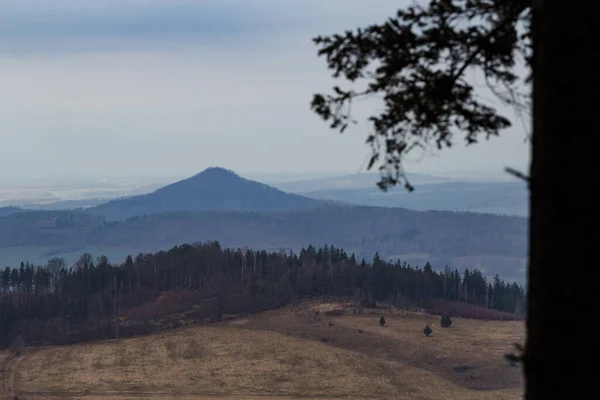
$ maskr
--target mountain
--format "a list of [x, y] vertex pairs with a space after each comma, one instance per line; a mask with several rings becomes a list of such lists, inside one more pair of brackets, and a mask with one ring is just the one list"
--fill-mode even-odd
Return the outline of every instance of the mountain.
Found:
[[[443, 268], [446, 264], [463, 272], [465, 268], [478, 268], [490, 275], [498, 273], [507, 279], [523, 282], [527, 240], [527, 226], [525, 218], [485, 214], [436, 211], [422, 212], [403, 209], [325, 205], [318, 207], [266, 213], [233, 211], [185, 212], [155, 214], [106, 223], [84, 212], [70, 212], [27, 211], [0, 218], [0, 263], [15, 262], [1, 257], [12, 248], [29, 249], [30, 259], [42, 260], [50, 255], [76, 257], [87, 250], [95, 256], [103, 254], [136, 254], [140, 251], [154, 251], [169, 248], [177, 244], [218, 240], [224, 247], [245, 247], [277, 251], [281, 248], [296, 251], [311, 244], [318, 246], [335, 245], [370, 260], [377, 251], [382, 258], [397, 259], [422, 266], [428, 261], [436, 268]], [[32, 247], [41, 248], [34, 258]], [[19, 252], [19, 257], [26, 261], [25, 252]]]
[[308, 198], [300, 195], [287, 193], [268, 185], [242, 178], [232, 171], [217, 167], [211, 167], [196, 175], [184, 180], [163, 187], [151, 193], [114, 200], [88, 209], [89, 213], [111, 220], [121, 220], [136, 216], [173, 212], [226, 211], [255, 211], [268, 212], [315, 207], [325, 203], [322, 201]]

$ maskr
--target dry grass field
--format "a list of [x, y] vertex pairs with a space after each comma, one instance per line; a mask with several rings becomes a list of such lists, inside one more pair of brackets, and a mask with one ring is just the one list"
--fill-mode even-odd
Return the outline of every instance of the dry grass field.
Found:
[[[151, 399], [302, 399], [517, 399], [522, 397], [521, 367], [511, 368], [503, 357], [515, 342], [523, 342], [524, 328], [522, 322], [502, 322], [455, 319], [451, 328], [439, 328], [439, 317], [417, 314], [390, 315], [389, 310], [365, 310], [358, 316], [340, 304], [305, 304], [300, 306], [266, 312], [242, 319], [221, 322], [207, 326], [189, 326], [129, 339], [104, 341], [59, 347], [27, 348], [24, 354], [14, 359], [8, 351], [1, 353], [2, 362], [0, 399], [12, 399], [16, 393], [19, 399]], [[425, 337], [422, 331], [427, 323], [434, 329], [431, 337]], [[384, 327], [378, 326], [378, 316], [383, 313], [388, 320]], [[315, 309], [320, 309], [319, 321], [312, 321]]]

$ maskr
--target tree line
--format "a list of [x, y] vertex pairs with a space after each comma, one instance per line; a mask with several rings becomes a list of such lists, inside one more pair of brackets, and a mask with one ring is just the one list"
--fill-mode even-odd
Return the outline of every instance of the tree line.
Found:
[[253, 312], [286, 305], [299, 299], [321, 297], [356, 300], [366, 307], [374, 306], [378, 302], [388, 302], [401, 309], [423, 306], [432, 300], [458, 302], [511, 313], [521, 313], [525, 299], [524, 288], [514, 283], [507, 283], [497, 276], [490, 281], [477, 269], [460, 272], [447, 266], [441, 271], [434, 271], [428, 262], [422, 269], [400, 261], [385, 261], [377, 254], [370, 263], [333, 246], [318, 248], [308, 246], [297, 254], [222, 248], [218, 242], [179, 245], [167, 251], [128, 257], [122, 264], [111, 263], [104, 255], [95, 260], [89, 253], [84, 254], [70, 267], [62, 258], [52, 258], [44, 266], [24, 262], [17, 268], [6, 267], [0, 274], [0, 344], [7, 345], [16, 337], [21, 337], [28, 344], [64, 344], [84, 340], [130, 335], [154, 330], [162, 317], [183, 313], [197, 320], [220, 318], [225, 314]]

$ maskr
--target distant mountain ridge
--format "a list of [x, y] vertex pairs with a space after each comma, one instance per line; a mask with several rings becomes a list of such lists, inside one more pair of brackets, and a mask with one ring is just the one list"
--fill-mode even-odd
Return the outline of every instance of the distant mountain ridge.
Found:
[[[364, 172], [356, 174], [302, 179], [272, 183], [273, 186], [287, 192], [299, 194], [319, 190], [369, 189], [378, 189], [376, 183], [380, 178], [380, 174], [376, 172]], [[407, 176], [411, 183], [417, 187], [426, 184], [433, 184], [460, 181], [452, 178], [422, 174], [418, 174], [408, 173]]]
[[349, 204], [382, 207], [397, 207], [423, 211], [432, 210], [465, 211], [489, 213], [505, 215], [527, 216], [529, 212], [528, 192], [525, 184], [520, 181], [485, 181], [463, 180], [422, 175], [409, 175], [409, 180], [415, 185], [415, 190], [409, 193], [402, 187], [391, 188], [386, 192], [382, 192], [375, 184], [379, 175], [370, 173], [327, 178], [309, 179], [275, 184], [277, 188], [314, 199], [341, 200]]
[[[268, 181], [266, 185], [247, 178], [241, 178], [233, 171], [217, 167], [212, 167], [194, 176], [171, 184], [151, 184], [127, 190], [106, 189], [89, 192], [95, 196], [50, 201], [10, 202], [3, 204], [29, 210], [68, 210], [86, 208], [96, 215], [112, 220], [125, 219], [129, 217], [166, 212], [193, 211], [241, 211], [245, 210], [267, 212], [309, 206], [317, 206], [319, 202], [384, 207], [397, 207], [423, 211], [430, 210], [467, 211], [506, 215], [527, 216], [529, 212], [527, 187], [522, 182], [505, 179], [477, 180], [409, 173], [408, 177], [417, 189], [410, 194], [402, 187], [394, 187], [383, 193], [376, 185], [380, 173], [372, 172], [324, 177], [308, 177], [292, 180]], [[211, 199], [217, 192], [221, 181], [231, 183], [230, 187], [241, 187], [240, 183], [254, 184], [252, 188], [244, 188], [245, 196], [236, 195], [234, 190], [221, 190], [221, 199]], [[265, 187], [284, 191], [277, 196], [270, 196], [271, 204], [263, 202]], [[0, 215], [6, 215], [18, 210], [0, 208]], [[258, 206], [251, 201], [252, 193], [259, 195]], [[201, 185], [197, 180], [204, 181], [206, 190], [197, 190]], [[206, 178], [211, 174], [221, 176], [211, 180]], [[302, 201], [297, 197], [292, 201], [291, 195], [302, 196]], [[195, 191], [202, 192], [190, 196]], [[140, 196], [149, 194], [153, 196]]]
[[103, 217], [109, 220], [122, 220], [136, 216], [174, 212], [229, 211], [251, 211], [268, 212], [308, 208], [323, 205], [326, 201], [312, 199], [296, 194], [287, 193], [268, 185], [240, 177], [233, 171], [218, 167], [211, 167], [191, 177], [160, 188], [151, 193], [114, 200], [90, 208], [86, 211], [94, 215]]
[[23, 209], [19, 207], [9, 206], [7, 207], [0, 207], [0, 217], [5, 216], [16, 213], [17, 212], [23, 211]]
[[11, 248], [42, 248], [46, 258], [77, 250], [77, 256], [86, 251], [96, 256], [118, 250], [134, 255], [141, 251], [155, 251], [169, 248], [177, 244], [218, 240], [224, 247], [245, 247], [275, 251], [281, 248], [296, 251], [310, 244], [317, 246], [330, 245], [343, 247], [357, 256], [371, 259], [377, 251], [383, 258], [398, 259], [422, 266], [428, 260], [436, 269], [448, 265], [460, 270], [477, 268], [489, 274], [498, 273], [512, 280], [523, 281], [527, 245], [527, 226], [525, 218], [496, 216], [491, 214], [461, 213], [442, 211], [425, 212], [396, 208], [338, 206], [325, 204], [319, 207], [288, 211], [266, 212], [219, 211], [162, 213], [135, 217], [122, 221], [107, 222], [82, 211], [25, 211], [0, 218], [0, 263], [5, 262], [2, 255]]
[[[183, 243], [218, 240], [225, 247], [247, 247], [277, 251], [281, 248], [296, 251], [310, 244], [318, 246], [333, 245], [369, 259], [376, 253], [385, 258], [400, 259], [415, 265], [422, 265], [429, 260], [436, 269], [448, 265], [460, 270], [477, 268], [489, 274], [499, 273], [508, 279], [522, 281], [527, 247], [527, 218], [467, 212], [441, 211], [416, 211], [405, 208], [390, 208], [354, 205], [328, 200], [321, 200], [284, 192], [271, 186], [243, 178], [228, 169], [213, 167], [191, 177], [160, 188], [151, 193], [115, 200], [86, 209], [58, 211], [7, 209], [0, 218], [0, 265], [34, 259], [42, 263], [52, 256], [78, 257], [83, 251], [95, 255], [112, 254], [117, 257], [142, 251], [157, 251]], [[464, 187], [455, 187], [456, 181], [433, 184], [429, 194], [433, 200], [451, 204], [449, 192], [463, 193], [465, 198], [475, 197]], [[400, 189], [394, 192], [410, 197], [417, 192], [428, 193], [427, 184], [421, 184], [414, 193], [406, 194]], [[347, 195], [358, 189], [343, 189]], [[352, 196], [340, 199], [352, 201]]]

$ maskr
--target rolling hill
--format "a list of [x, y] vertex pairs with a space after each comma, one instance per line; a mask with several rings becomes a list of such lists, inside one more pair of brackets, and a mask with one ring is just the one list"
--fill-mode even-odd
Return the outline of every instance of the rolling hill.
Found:
[[104, 224], [103, 219], [82, 212], [72, 211], [24, 211], [0, 217], [0, 247], [36, 246], [49, 247], [55, 247], [84, 245], [90, 230]]
[[[82, 398], [91, 399], [233, 399], [255, 400], [267, 397], [274, 399], [391, 399], [518, 399], [523, 397], [521, 367], [511, 368], [503, 357], [513, 344], [522, 342], [524, 335], [523, 322], [478, 321], [456, 318], [450, 329], [439, 328], [439, 317], [426, 314], [408, 313], [393, 316], [387, 309], [366, 309], [359, 315], [354, 315], [347, 305], [309, 303], [211, 324], [185, 326], [139, 337], [91, 342], [65, 346], [28, 347], [22, 356], [14, 359], [8, 350], [0, 351], [0, 390], [3, 396], [36, 399]], [[425, 337], [421, 332], [426, 323], [434, 329], [433, 336]], [[312, 313], [319, 309], [323, 321], [312, 321]], [[380, 327], [376, 321], [383, 313], [387, 319], [385, 327]]]
[[[225, 247], [244, 247], [272, 250], [283, 248], [296, 251], [310, 244], [321, 246], [326, 244], [338, 246], [370, 260], [377, 251], [383, 258], [399, 258], [412, 264], [424, 265], [427, 260], [437, 269], [449, 265], [460, 269], [477, 267], [490, 275], [497, 273], [508, 279], [523, 282], [527, 239], [527, 227], [525, 218], [498, 216], [485, 214], [436, 211], [422, 212], [403, 209], [325, 205], [321, 207], [268, 213], [227, 211], [166, 213], [135, 217], [122, 221], [104, 222], [102, 218], [82, 212], [52, 211], [26, 211], [0, 218], [0, 248], [20, 248], [43, 247], [43, 253], [29, 259], [39, 258], [44, 254], [60, 257], [61, 253], [72, 254], [78, 247], [97, 256], [118, 249], [118, 255], [129, 249], [131, 254], [141, 251], [166, 249], [176, 244], [217, 240]], [[0, 265], [7, 262], [0, 257]], [[0, 256], [9, 252], [0, 250]]]
[[401, 207], [416, 210], [437, 210], [481, 212], [508, 215], [528, 216], [528, 196], [526, 184], [519, 181], [469, 181], [421, 175], [408, 176], [417, 189], [409, 194], [403, 187], [390, 188], [387, 192], [383, 192], [374, 184], [378, 179], [378, 174], [356, 174], [358, 175], [329, 178], [309, 179], [275, 184], [280, 189], [311, 198], [334, 200], [360, 205], [383, 207]]
[[22, 211], [22, 209], [18, 207], [10, 206], [6, 207], [0, 207], [0, 217], [5, 216], [16, 213]]
[[[376, 183], [380, 178], [380, 174], [376, 172], [366, 172], [357, 174], [327, 177], [308, 178], [277, 182], [273, 182], [272, 185], [287, 192], [294, 193], [302, 193], [320, 190], [343, 189], [370, 189], [377, 188]], [[453, 182], [458, 180], [452, 178], [421, 174], [408, 173], [407, 175], [411, 183], [415, 185], [420, 185], [442, 183]]]
[[526, 227], [524, 219], [516, 217], [504, 217], [485, 214], [444, 212], [440, 211], [421, 212], [403, 209], [364, 207], [325, 206], [313, 209], [271, 213], [245, 212], [223, 212], [167, 213], [137, 217], [105, 224], [91, 230], [87, 240], [89, 244], [99, 246], [115, 246], [124, 244], [134, 247], [150, 244], [154, 247], [169, 246], [187, 242], [217, 240], [228, 246], [240, 246], [261, 247], [270, 246], [298, 249], [310, 243], [317, 245], [333, 244], [360, 253], [366, 251], [372, 253], [389, 254], [426, 253], [438, 256], [497, 255], [524, 256], [526, 251], [525, 239]]
[[151, 193], [114, 200], [88, 209], [89, 213], [110, 220], [122, 220], [136, 216], [173, 212], [224, 211], [258, 211], [265, 212], [309, 208], [324, 204], [323, 201], [307, 198], [299, 195], [287, 193], [268, 185], [242, 178], [232, 171], [216, 167], [211, 167], [196, 175], [184, 180], [163, 187]]

